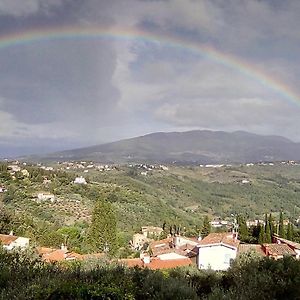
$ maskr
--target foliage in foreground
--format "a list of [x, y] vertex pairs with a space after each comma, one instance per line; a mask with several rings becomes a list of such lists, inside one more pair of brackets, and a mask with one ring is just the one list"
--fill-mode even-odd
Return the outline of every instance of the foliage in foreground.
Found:
[[276, 261], [267, 258], [261, 259], [250, 256], [244, 256], [237, 260], [228, 272], [200, 271], [193, 268], [156, 271], [135, 268], [129, 269], [118, 265], [95, 262], [81, 263], [71, 263], [62, 265], [48, 264], [20, 253], [10, 253], [0, 252], [0, 299], [211, 299], [300, 299], [300, 262], [289, 257]]

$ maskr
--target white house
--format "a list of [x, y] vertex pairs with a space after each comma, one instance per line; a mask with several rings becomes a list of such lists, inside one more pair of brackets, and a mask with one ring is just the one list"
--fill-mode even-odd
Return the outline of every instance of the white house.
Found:
[[0, 186], [0, 193], [3, 193], [7, 191], [7, 190], [4, 186]]
[[81, 177], [76, 177], [74, 181], [75, 184], [87, 184], [86, 179], [84, 177], [80, 176]]
[[8, 235], [0, 234], [0, 241], [4, 249], [9, 250], [15, 249], [19, 249], [23, 250], [29, 247], [29, 238], [15, 236], [11, 234], [12, 235]]
[[16, 165], [9, 165], [7, 168], [7, 169], [12, 171], [13, 172], [17, 172], [21, 171], [21, 167]]
[[38, 201], [49, 201], [53, 203], [55, 200], [55, 196], [53, 194], [46, 192], [41, 192], [37, 194], [37, 197]]
[[241, 242], [231, 233], [211, 233], [198, 243], [198, 248], [197, 265], [199, 269], [227, 270], [229, 268], [231, 261], [235, 259], [237, 255], [239, 242]]

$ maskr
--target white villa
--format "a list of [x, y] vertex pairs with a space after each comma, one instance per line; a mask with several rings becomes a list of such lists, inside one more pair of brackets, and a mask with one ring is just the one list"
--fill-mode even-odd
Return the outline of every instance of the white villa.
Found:
[[39, 202], [44, 201], [49, 201], [53, 203], [55, 200], [55, 196], [53, 194], [46, 192], [41, 192], [37, 194], [37, 198]]
[[198, 243], [198, 250], [197, 265], [199, 269], [227, 270], [229, 268], [231, 261], [236, 258], [240, 241], [231, 233], [211, 233]]
[[23, 250], [29, 247], [29, 238], [15, 236], [12, 234], [8, 235], [0, 234], [0, 241], [4, 249], [8, 250], [19, 249]]
[[84, 177], [80, 176], [81, 177], [76, 177], [74, 181], [75, 184], [87, 184], [86, 179]]

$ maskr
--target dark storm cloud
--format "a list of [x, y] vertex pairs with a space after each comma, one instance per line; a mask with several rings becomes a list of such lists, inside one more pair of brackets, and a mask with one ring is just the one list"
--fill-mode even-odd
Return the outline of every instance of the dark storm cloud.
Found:
[[[299, 136], [300, 121], [296, 95], [293, 100], [284, 95], [285, 89], [280, 93], [269, 84], [264, 84], [257, 74], [250, 77], [239, 71], [237, 66], [226, 66], [210, 57], [169, 45], [163, 42], [146, 42], [142, 38], [128, 39], [119, 37], [114, 39], [73, 38], [35, 42], [0, 50], [0, 136], [5, 145], [18, 145], [29, 151], [27, 146], [50, 148], [64, 148], [107, 141], [153, 131], [203, 128], [235, 130], [240, 129], [269, 134], [280, 133], [291, 138]], [[120, 31], [129, 32], [137, 28], [154, 34], [180, 39], [183, 46], [191, 42], [210, 45], [218, 50], [244, 61], [265, 73], [295, 94], [300, 94], [298, 79], [300, 75], [299, 52], [300, 1], [281, 1], [231, 0], [225, 1], [193, 0], [146, 1], [132, 0], [1, 0], [0, 5], [0, 36], [32, 29], [54, 28], [58, 29], [66, 26], [115, 27]]]
[[83, 115], [88, 115], [91, 121], [96, 115], [111, 109], [118, 97], [118, 91], [111, 85], [110, 81], [114, 68], [115, 55], [110, 45], [97, 40], [85, 42], [73, 40], [74, 41], [54, 41], [35, 43], [4, 51], [0, 57], [0, 85], [2, 98], [7, 99], [2, 105], [2, 109], [12, 114], [20, 121], [26, 123], [40, 123], [61, 120], [75, 119]]

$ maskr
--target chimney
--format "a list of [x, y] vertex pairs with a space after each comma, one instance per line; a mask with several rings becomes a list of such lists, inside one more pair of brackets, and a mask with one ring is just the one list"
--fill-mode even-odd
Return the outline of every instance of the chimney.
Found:
[[175, 235], [173, 239], [173, 243], [176, 249], [179, 249], [180, 245], [180, 235]]
[[146, 253], [142, 253], [140, 254], [140, 258], [144, 263], [145, 264], [149, 264], [151, 260], [150, 257], [150, 255]]
[[143, 260], [144, 264], [150, 264], [150, 257], [151, 256], [147, 255], [143, 257]]
[[13, 234], [13, 230], [11, 230], [9, 234], [11, 236], [15, 235]]
[[67, 246], [62, 243], [61, 246], [61, 250], [65, 252], [67, 252], [68, 251]]

